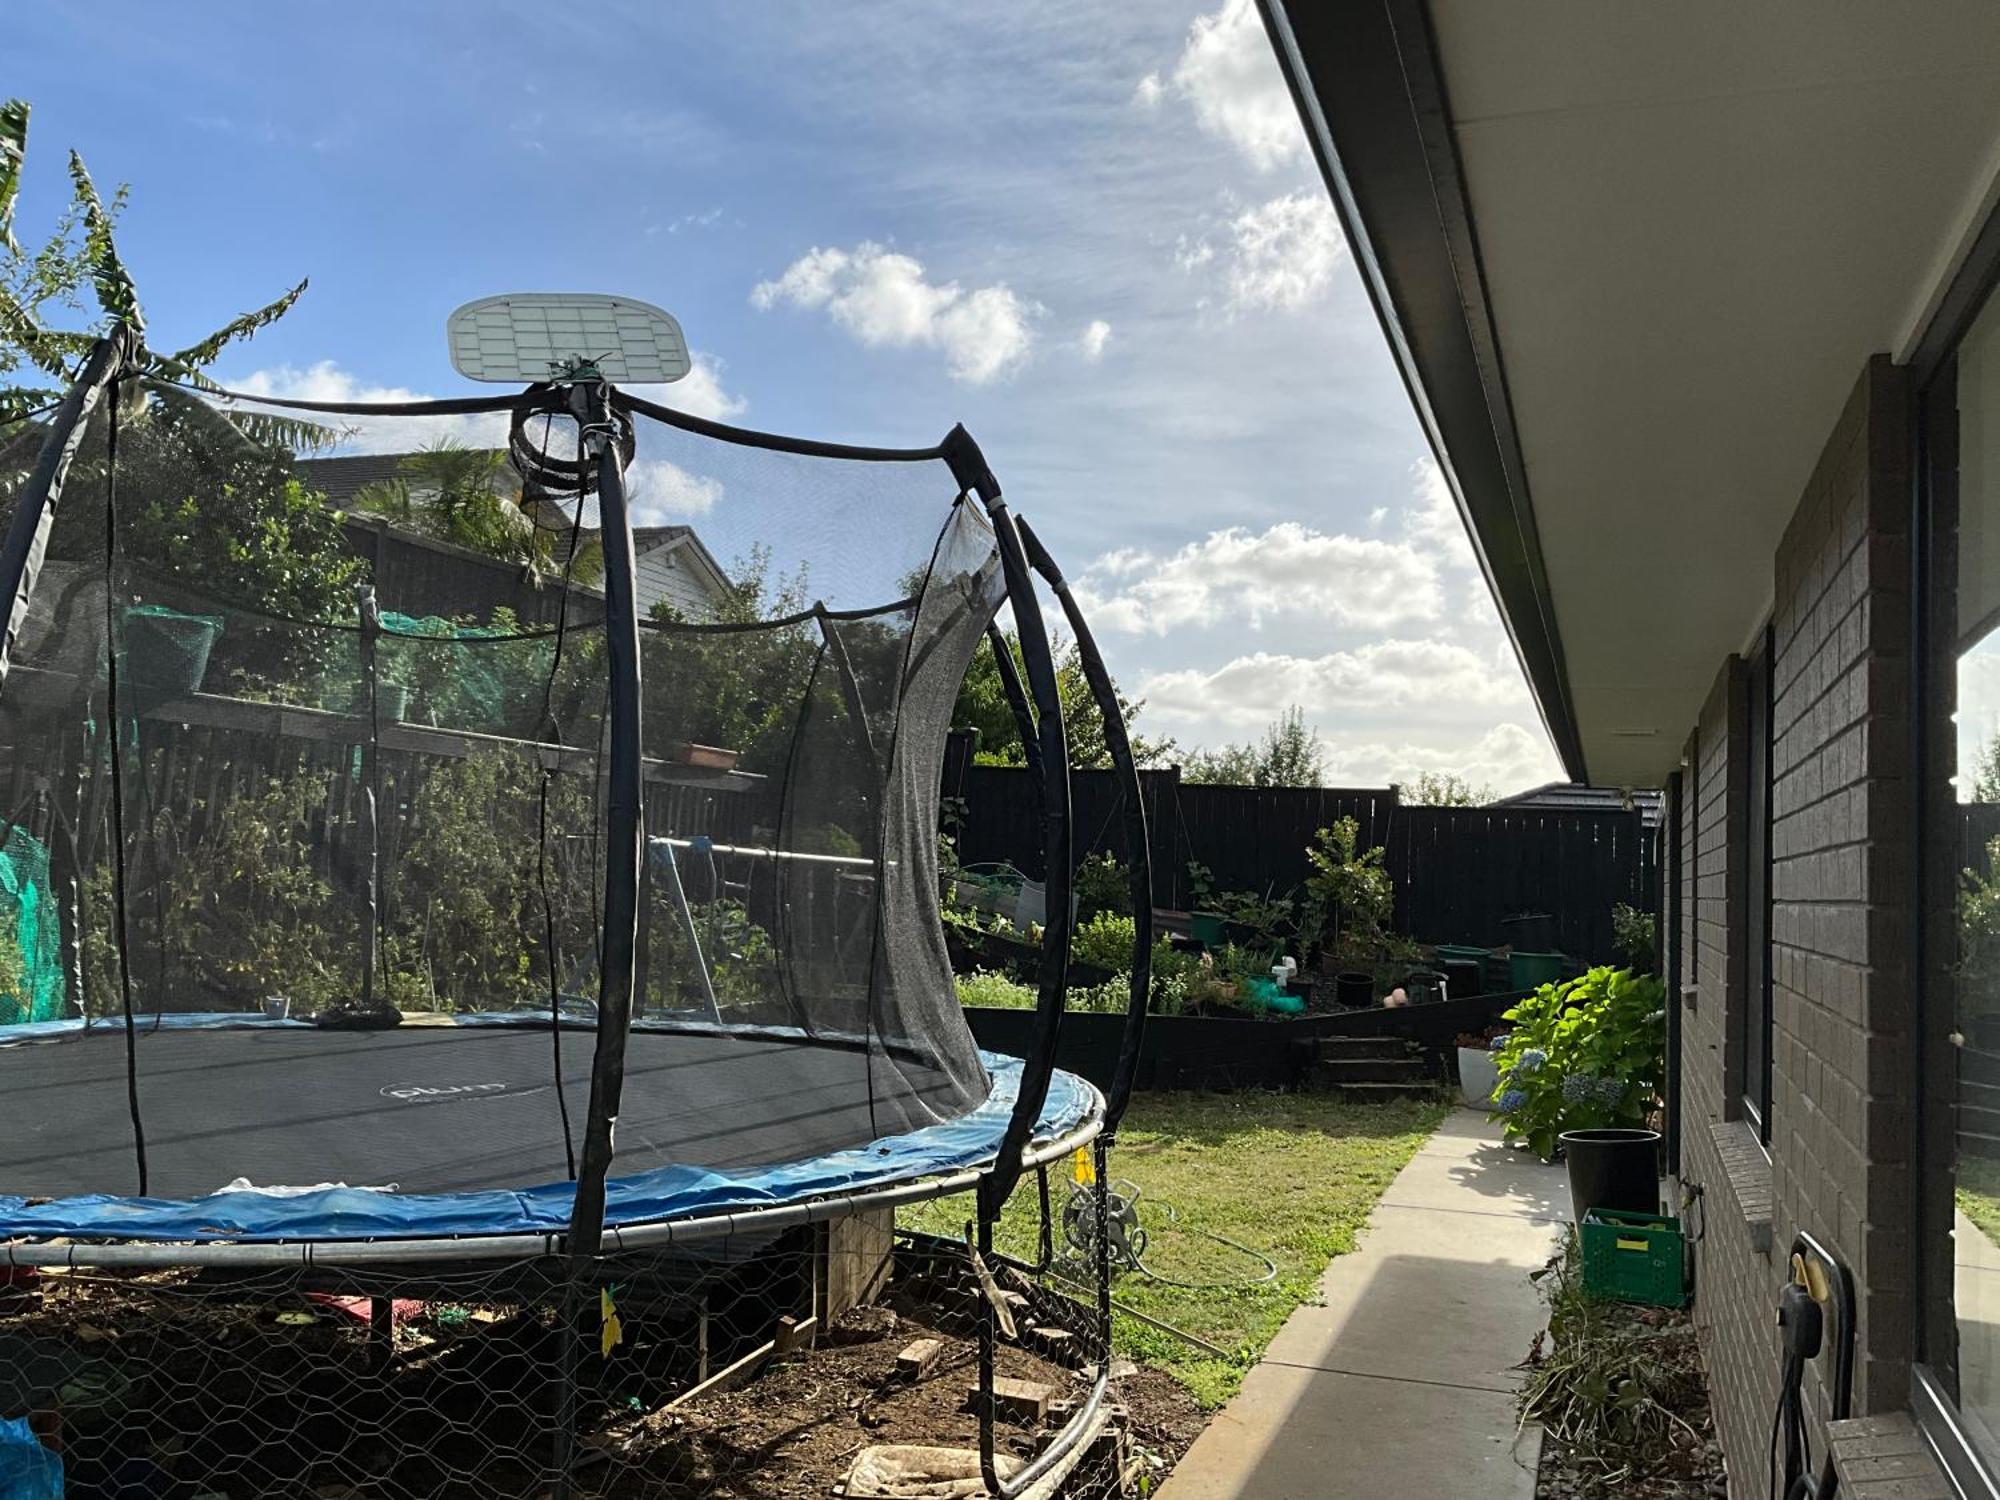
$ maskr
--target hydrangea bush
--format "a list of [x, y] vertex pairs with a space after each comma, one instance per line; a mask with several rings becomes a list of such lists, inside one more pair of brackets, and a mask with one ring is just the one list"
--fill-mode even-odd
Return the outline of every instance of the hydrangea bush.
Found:
[[1560, 1133], [1569, 1130], [1643, 1126], [1659, 1098], [1665, 1075], [1665, 989], [1658, 977], [1602, 966], [1561, 984], [1545, 985], [1504, 1014], [1513, 1029], [1495, 1056], [1500, 1078], [1493, 1100], [1493, 1114], [1504, 1122], [1509, 1139], [1523, 1141], [1546, 1160], [1554, 1155]]

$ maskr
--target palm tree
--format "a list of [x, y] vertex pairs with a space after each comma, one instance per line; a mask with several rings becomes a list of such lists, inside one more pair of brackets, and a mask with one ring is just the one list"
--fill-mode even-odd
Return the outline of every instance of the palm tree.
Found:
[[[48, 242], [37, 251], [25, 251], [14, 234], [13, 219], [26, 151], [30, 107], [20, 99], [0, 101], [0, 376], [26, 364], [52, 385], [0, 384], [0, 441], [24, 417], [54, 405], [78, 377], [96, 341], [112, 327], [127, 325], [139, 338], [138, 377], [125, 387], [124, 416], [133, 419], [155, 418], [191, 440], [237, 444], [247, 441], [269, 449], [314, 451], [331, 443], [339, 434], [324, 425], [278, 415], [222, 409], [208, 398], [223, 390], [204, 372], [228, 347], [248, 339], [289, 311], [307, 287], [305, 279], [274, 301], [234, 319], [201, 340], [168, 354], [144, 346], [145, 320], [136, 287], [115, 243], [115, 224], [126, 194], [122, 188], [106, 204], [79, 153], [68, 154], [73, 200]], [[94, 295], [99, 316], [86, 329], [53, 329], [43, 322], [43, 310], [52, 303], [76, 306], [85, 281]]]

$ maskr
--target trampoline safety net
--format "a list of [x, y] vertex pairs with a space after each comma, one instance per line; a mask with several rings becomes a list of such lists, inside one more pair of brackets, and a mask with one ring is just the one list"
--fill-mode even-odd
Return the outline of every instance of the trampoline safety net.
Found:
[[[395, 446], [423, 456], [372, 489], [329, 497], [330, 473], [202, 396], [131, 378], [91, 413], [67, 472], [0, 693], [0, 1026], [0, 1134], [0, 1228], [184, 1239], [545, 1231], [567, 1223], [596, 1051], [611, 791], [605, 543], [574, 417], [557, 409], [395, 419]], [[643, 833], [631, 1022], [611, 1175], [612, 1221], [773, 1195], [762, 1174], [820, 1162], [821, 1177], [888, 1169], [870, 1143], [943, 1130], [994, 1104], [992, 1082], [960, 1014], [936, 909], [937, 773], [956, 687], [1004, 593], [991, 523], [935, 452], [890, 462], [784, 451], [683, 429], [639, 412], [622, 420], [639, 620]], [[55, 424], [49, 417], [8, 437], [0, 477], [11, 510]], [[118, 1200], [102, 1223], [36, 1201]]]

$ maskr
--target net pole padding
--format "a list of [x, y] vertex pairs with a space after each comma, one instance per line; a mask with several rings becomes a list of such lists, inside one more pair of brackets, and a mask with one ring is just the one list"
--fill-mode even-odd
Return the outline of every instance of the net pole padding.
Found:
[[1073, 914], [1071, 904], [1073, 848], [1067, 738], [1053, 656], [1022, 539], [999, 486], [975, 441], [962, 425], [953, 428], [943, 445], [943, 455], [961, 489], [978, 497], [994, 529], [1007, 597], [1011, 603], [1036, 718], [1036, 739], [1043, 759], [1042, 806], [1046, 853], [1044, 934], [1035, 1037], [1024, 1063], [1019, 1092], [991, 1173], [981, 1184], [979, 1203], [981, 1220], [995, 1219], [1022, 1174], [1021, 1156], [1043, 1107], [1055, 1068], [1055, 1054], [1065, 1002]]
[[1155, 934], [1151, 848], [1141, 782], [1115, 685], [1105, 665], [1086, 618], [1067, 581], [1027, 520], [1017, 523], [1031, 563], [1056, 593], [1076, 643], [1081, 665], [1103, 722], [1106, 745], [1123, 795], [1125, 832], [1132, 857], [1129, 874], [1135, 931], [1128, 1012], [1118, 1060], [1107, 1101], [1105, 1135], [1113, 1141], [1135, 1084], [1149, 1008], [1152, 952]]
[[43, 564], [64, 482], [85, 436], [91, 415], [118, 379], [129, 370], [139, 347], [139, 334], [130, 324], [120, 324], [93, 346], [80, 375], [64, 397], [17, 504], [4, 540], [0, 540], [0, 597], [9, 601], [4, 640], [0, 640], [0, 689], [4, 685]]
[[362, 813], [365, 866], [362, 896], [362, 953], [363, 969], [360, 1004], [364, 1013], [375, 1010], [377, 973], [380, 965], [380, 860], [379, 811], [381, 799], [378, 644], [382, 626], [380, 607], [373, 584], [361, 584], [355, 589], [361, 629], [359, 639], [369, 701], [369, 736], [363, 751], [366, 766]]
[[644, 855], [640, 656], [634, 540], [619, 445], [612, 440], [608, 385], [575, 390], [583, 441], [596, 455], [601, 548], [603, 553], [607, 663], [607, 783], [598, 1013], [584, 1140], [569, 1231], [569, 1250], [580, 1262], [597, 1254], [603, 1236], [606, 1184], [614, 1153], [614, 1130], [620, 1107], [636, 974], [640, 882]]
[[986, 632], [987, 644], [994, 657], [998, 676], [1024, 745], [1024, 757], [1030, 776], [1030, 783], [1039, 798], [1043, 771], [1043, 761], [1034, 712], [1005, 636], [996, 623], [989, 623]]

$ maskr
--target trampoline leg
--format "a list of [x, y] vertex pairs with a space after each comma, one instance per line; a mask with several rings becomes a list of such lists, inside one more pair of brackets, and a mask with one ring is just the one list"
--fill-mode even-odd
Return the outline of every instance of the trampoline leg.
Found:
[[697, 1335], [698, 1339], [698, 1383], [706, 1384], [710, 1377], [710, 1307], [708, 1294], [704, 1292], [699, 1302]]

